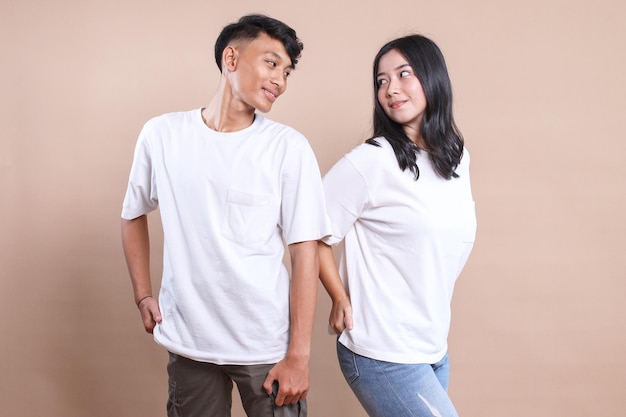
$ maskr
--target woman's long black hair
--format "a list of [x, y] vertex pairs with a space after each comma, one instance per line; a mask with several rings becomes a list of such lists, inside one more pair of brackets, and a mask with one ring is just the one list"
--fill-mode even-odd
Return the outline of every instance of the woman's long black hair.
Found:
[[431, 40], [421, 35], [415, 34], [393, 40], [384, 45], [375, 57], [373, 69], [375, 104], [373, 122], [373, 137], [365, 142], [377, 146], [381, 146], [375, 141], [375, 137], [385, 137], [392, 146], [401, 170], [409, 169], [415, 176], [416, 181], [419, 177], [419, 169], [416, 160], [419, 149], [406, 135], [402, 126], [389, 118], [377, 98], [379, 86], [377, 82], [380, 58], [391, 50], [397, 50], [405, 57], [421, 83], [427, 102], [420, 128], [420, 132], [436, 171], [442, 178], [449, 179], [458, 177], [455, 171], [460, 162], [463, 153], [464, 143], [463, 138], [454, 121], [452, 103], [452, 88], [444, 58], [438, 46]]

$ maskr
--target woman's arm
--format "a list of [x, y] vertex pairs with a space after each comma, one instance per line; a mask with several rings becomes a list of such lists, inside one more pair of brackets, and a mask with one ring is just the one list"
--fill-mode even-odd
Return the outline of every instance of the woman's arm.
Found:
[[338, 334], [342, 333], [347, 327], [350, 331], [353, 327], [352, 309], [349, 297], [340, 278], [331, 247], [320, 241], [318, 242], [320, 269], [320, 279], [324, 287], [332, 300], [332, 308], [330, 313], [329, 322], [330, 327]]

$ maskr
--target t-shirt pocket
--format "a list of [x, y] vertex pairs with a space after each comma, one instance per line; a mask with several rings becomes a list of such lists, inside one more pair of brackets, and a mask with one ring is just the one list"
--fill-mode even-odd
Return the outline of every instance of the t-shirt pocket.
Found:
[[264, 243], [270, 238], [277, 227], [278, 217], [278, 206], [275, 202], [274, 194], [268, 193], [251, 193], [230, 189], [228, 193], [225, 212], [222, 224], [222, 234], [229, 239], [241, 244], [251, 245]]

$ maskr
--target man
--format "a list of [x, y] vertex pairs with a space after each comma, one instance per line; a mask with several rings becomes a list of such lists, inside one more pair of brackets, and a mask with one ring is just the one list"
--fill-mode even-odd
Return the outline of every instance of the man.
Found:
[[[215, 43], [215, 59], [222, 74], [215, 93], [206, 108], [159, 116], [147, 122], [139, 135], [122, 212], [122, 240], [137, 305], [145, 328], [170, 354], [168, 416], [230, 416], [232, 385], [235, 381], [248, 416], [305, 416], [309, 377], [309, 362], [318, 277], [317, 240], [325, 236], [328, 229], [319, 169], [308, 141], [294, 129], [266, 119], [256, 112], [268, 112], [277, 98], [285, 91], [288, 77], [301, 54], [302, 44], [292, 29], [280, 21], [261, 15], [249, 15], [225, 27]], [[164, 234], [163, 276], [158, 301], [153, 297], [149, 268], [149, 244], [147, 214], [159, 206]], [[284, 241], [288, 245], [292, 270], [291, 280], [283, 263]]]

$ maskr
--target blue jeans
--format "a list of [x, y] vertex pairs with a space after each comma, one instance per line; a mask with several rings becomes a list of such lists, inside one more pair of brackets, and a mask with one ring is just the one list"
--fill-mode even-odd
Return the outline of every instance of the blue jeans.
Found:
[[370, 417], [459, 417], [447, 393], [449, 378], [449, 363], [447, 354], [442, 360], [434, 364], [400, 364], [375, 360], [355, 354], [341, 343], [337, 342], [337, 351], [340, 367], [347, 382]]

